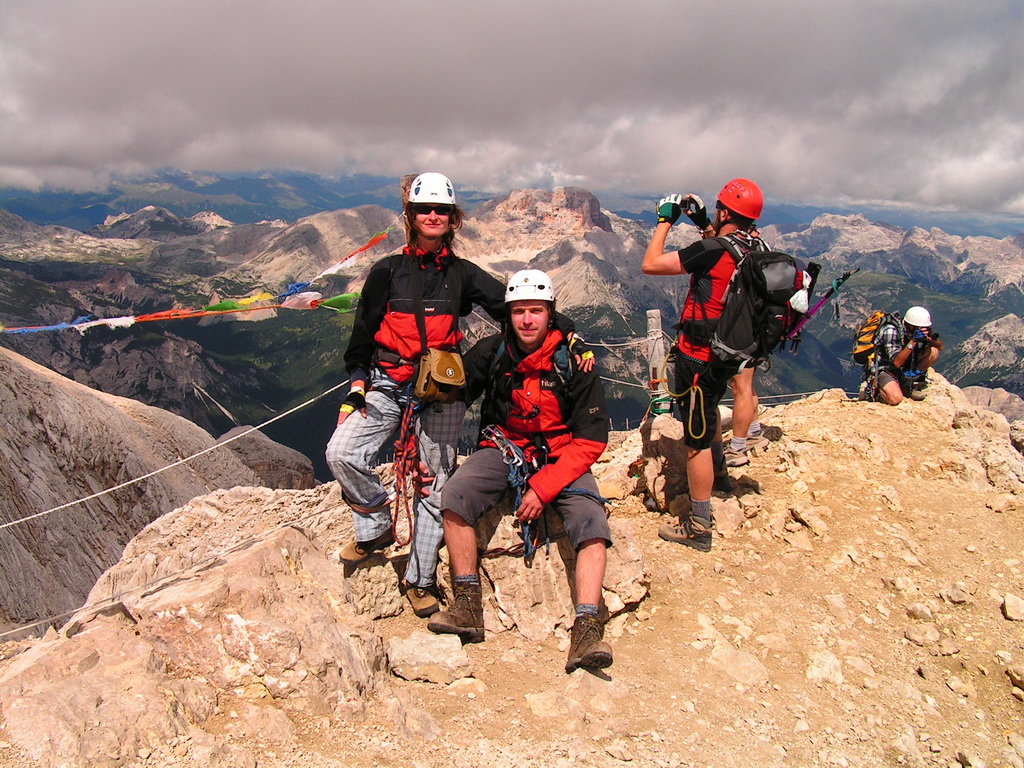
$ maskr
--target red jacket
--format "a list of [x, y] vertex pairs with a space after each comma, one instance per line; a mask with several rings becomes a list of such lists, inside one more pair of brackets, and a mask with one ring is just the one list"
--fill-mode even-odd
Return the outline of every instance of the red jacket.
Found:
[[[512, 442], [523, 449], [528, 459], [546, 451], [547, 462], [527, 481], [543, 503], [550, 502], [589, 469], [605, 449], [608, 435], [608, 419], [603, 388], [596, 369], [586, 373], [578, 370], [560, 331], [552, 329], [539, 349], [524, 357], [513, 342], [503, 344], [504, 336], [499, 334], [481, 340], [466, 354], [467, 398], [470, 403], [483, 391], [485, 397], [481, 412], [481, 426], [500, 425]], [[559, 353], [568, 363], [568, 379], [564, 381], [565, 373], [556, 369], [556, 357]], [[481, 447], [494, 445], [485, 438], [480, 440]]]

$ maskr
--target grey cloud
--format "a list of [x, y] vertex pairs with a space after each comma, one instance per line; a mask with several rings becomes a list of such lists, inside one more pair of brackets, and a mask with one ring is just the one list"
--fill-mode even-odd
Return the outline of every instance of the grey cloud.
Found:
[[755, 177], [771, 197], [798, 200], [888, 201], [937, 207], [1023, 212], [1024, 72], [1018, 63], [1023, 31], [1020, 0], [978, 3], [968, 12], [951, 0], [765, 3], [758, 0], [697, 4], [648, 0], [522, 0], [512, 3], [321, 0], [167, 0], [158, 4], [119, 0], [7, 0], [0, 12], [0, 184], [88, 184], [109, 174], [165, 166], [216, 171], [288, 166], [324, 173], [362, 172], [396, 174], [429, 167], [447, 172], [460, 185], [496, 190], [513, 186], [563, 184], [649, 195], [676, 190], [711, 192], [732, 175]]

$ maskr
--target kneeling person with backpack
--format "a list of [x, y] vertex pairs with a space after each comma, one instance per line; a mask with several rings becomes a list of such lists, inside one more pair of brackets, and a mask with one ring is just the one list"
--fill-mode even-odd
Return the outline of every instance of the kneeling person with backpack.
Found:
[[876, 400], [895, 406], [906, 397], [919, 401], [925, 399], [926, 378], [927, 370], [934, 365], [943, 346], [938, 333], [932, 330], [931, 315], [925, 307], [914, 306], [909, 308], [901, 320], [898, 315], [890, 315], [879, 325], [874, 340], [874, 353], [878, 357], [868, 365], [878, 366], [874, 384]]
[[606, 513], [590, 468], [607, 446], [608, 420], [602, 383], [592, 366], [578, 366], [562, 334], [552, 324], [555, 297], [549, 277], [539, 270], [522, 270], [511, 277], [506, 290], [510, 329], [480, 341], [465, 355], [467, 402], [484, 393], [479, 447], [451, 476], [441, 494], [445, 540], [449, 552], [455, 601], [450, 608], [435, 615], [427, 626], [432, 633], [457, 634], [466, 642], [484, 641], [484, 620], [475, 523], [510, 492], [515, 494], [515, 515], [524, 528], [524, 546], [530, 547], [529, 527], [550, 503], [563, 522], [577, 557], [575, 570], [576, 614], [566, 666], [567, 673], [579, 668], [605, 668], [612, 664], [612, 650], [604, 640], [598, 613], [606, 564], [606, 549], [612, 542]]

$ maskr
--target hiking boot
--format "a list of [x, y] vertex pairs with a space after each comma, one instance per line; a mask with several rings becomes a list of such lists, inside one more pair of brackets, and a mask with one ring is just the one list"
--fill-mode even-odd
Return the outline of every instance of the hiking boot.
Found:
[[735, 489], [735, 483], [729, 475], [727, 470], [724, 470], [720, 473], [716, 473], [714, 477], [713, 486], [713, 491], [726, 494], [732, 493]]
[[571, 640], [565, 669], [568, 674], [581, 667], [589, 669], [603, 669], [612, 665], [613, 661], [612, 650], [608, 643], [603, 641], [603, 626], [598, 618], [589, 616], [577, 616], [571, 631]]
[[363, 563], [375, 553], [391, 546], [395, 543], [393, 532], [389, 529], [374, 539], [366, 542], [353, 541], [345, 545], [339, 552], [339, 558], [345, 564], [354, 566]]
[[432, 585], [428, 587], [421, 587], [404, 584], [405, 595], [412, 608], [415, 615], [420, 618], [425, 618], [436, 614], [439, 610], [439, 606], [436, 586]]
[[666, 541], [682, 544], [702, 552], [709, 552], [712, 547], [712, 538], [713, 522], [690, 515], [687, 520], [676, 525], [662, 525], [659, 529], [659, 537]]
[[452, 606], [447, 610], [434, 613], [427, 627], [429, 631], [438, 634], [458, 634], [463, 642], [484, 642], [484, 628], [481, 585], [468, 585], [456, 583], [453, 586], [454, 598]]
[[913, 383], [909, 397], [914, 401], [922, 401], [926, 399], [927, 394], [924, 390], [927, 388], [928, 384], [926, 380], [921, 380]]
[[734, 468], [745, 466], [749, 464], [750, 460], [745, 451], [736, 451], [731, 448], [725, 448], [724, 453], [726, 466]]

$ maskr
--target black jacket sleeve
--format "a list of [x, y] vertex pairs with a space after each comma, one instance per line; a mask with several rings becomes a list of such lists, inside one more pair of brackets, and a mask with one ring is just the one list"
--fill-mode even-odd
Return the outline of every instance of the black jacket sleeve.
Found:
[[391, 270], [391, 259], [387, 258], [376, 263], [371, 269], [363, 286], [356, 310], [349, 342], [344, 357], [346, 368], [350, 378], [367, 378], [371, 366], [375, 347], [374, 336], [379, 329], [386, 310], [390, 292]]
[[474, 263], [464, 259], [460, 259], [463, 278], [463, 288], [460, 302], [459, 313], [462, 318], [471, 313], [473, 305], [478, 305], [493, 319], [499, 322], [504, 322], [507, 317], [504, 301], [505, 287], [501, 282]]
[[586, 373], [577, 369], [568, 384], [568, 398], [572, 405], [572, 411], [569, 417], [568, 425], [573, 437], [607, 444], [609, 429], [609, 422], [604, 389], [599, 373], [596, 368]]

